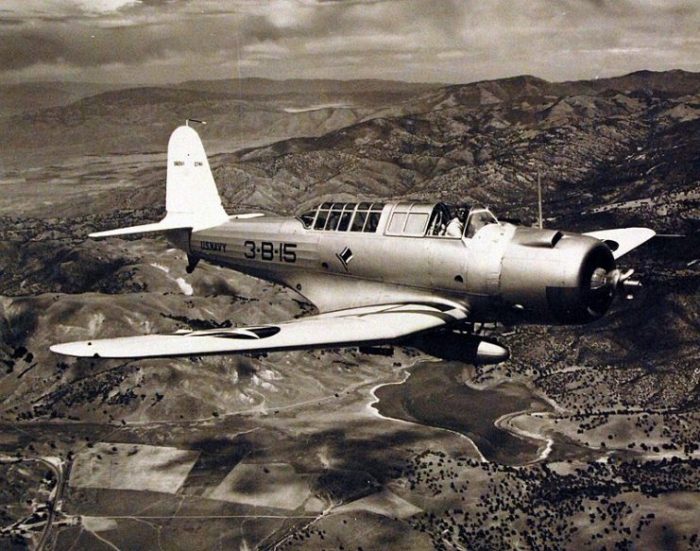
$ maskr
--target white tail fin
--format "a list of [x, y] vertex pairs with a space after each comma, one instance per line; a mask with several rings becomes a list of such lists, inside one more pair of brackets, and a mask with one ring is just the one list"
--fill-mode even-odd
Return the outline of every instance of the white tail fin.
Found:
[[166, 201], [167, 218], [172, 216], [195, 222], [195, 225], [207, 227], [223, 223], [228, 217], [222, 205], [203, 145], [196, 131], [188, 126], [180, 126], [171, 135], [168, 146]]
[[180, 229], [199, 230], [222, 224], [229, 219], [222, 205], [203, 145], [196, 131], [188, 126], [180, 126], [171, 135], [168, 145], [166, 182], [166, 217], [157, 223], [93, 233], [89, 237], [103, 237]]

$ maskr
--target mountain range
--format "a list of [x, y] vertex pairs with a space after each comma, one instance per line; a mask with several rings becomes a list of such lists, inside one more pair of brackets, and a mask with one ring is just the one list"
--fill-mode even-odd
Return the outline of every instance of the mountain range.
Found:
[[[170, 88], [137, 88], [104, 92], [66, 105], [28, 112], [8, 118], [0, 158], [12, 182], [52, 181], [57, 174], [22, 169], [36, 163], [60, 165], [67, 158], [150, 152], [163, 154], [170, 131], [194, 114], [210, 123], [199, 128], [227, 208], [237, 210], [255, 208], [288, 213], [323, 200], [356, 196], [430, 198], [488, 204], [506, 216], [532, 222], [538, 177], [544, 188], [546, 216], [572, 221], [584, 213], [597, 225], [614, 214], [633, 224], [653, 213], [665, 231], [690, 231], [697, 227], [700, 125], [700, 73], [642, 71], [615, 78], [573, 82], [553, 83], [529, 75], [460, 85], [399, 84], [388, 81], [192, 81]], [[126, 175], [124, 183], [138, 188], [137, 209], [162, 205], [164, 167], [161, 160]], [[94, 212], [108, 213], [111, 203], [97, 201]], [[72, 204], [56, 212], [79, 214]]]
[[202, 119], [208, 122], [208, 136], [218, 149], [229, 151], [241, 144], [251, 144], [295, 136], [319, 135], [355, 122], [380, 107], [403, 100], [423, 91], [436, 89], [440, 85], [376, 80], [341, 81], [327, 80], [291, 80], [279, 81], [253, 78], [237, 80], [193, 81], [161, 86], [141, 86], [117, 89], [108, 85], [47, 83], [7, 86], [0, 88], [3, 100], [0, 104], [5, 148], [0, 156], [5, 165], [20, 166], [27, 163], [54, 162], [68, 155], [89, 155], [162, 150], [172, 128], [190, 118]]
[[634, 73], [621, 78], [573, 83], [553, 83], [527, 76], [439, 88], [377, 112], [357, 123], [318, 137], [291, 139], [214, 158], [217, 180], [230, 205], [258, 205], [285, 212], [315, 202], [358, 195], [415, 199], [438, 198], [491, 205], [515, 218], [533, 220], [537, 177], [542, 181], [549, 215], [573, 219], [586, 212], [595, 224], [608, 213], [622, 215], [628, 223], [639, 222], [652, 212], [663, 229], [678, 231], [696, 226], [700, 167], [697, 154], [700, 144], [700, 75], [676, 71], [668, 73]]

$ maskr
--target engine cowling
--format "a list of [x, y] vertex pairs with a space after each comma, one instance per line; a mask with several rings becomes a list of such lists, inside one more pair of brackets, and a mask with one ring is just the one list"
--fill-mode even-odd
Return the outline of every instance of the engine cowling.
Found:
[[499, 285], [499, 299], [516, 320], [539, 323], [582, 324], [597, 320], [606, 313], [612, 303], [622, 275], [616, 268], [614, 258], [609, 248], [597, 239], [582, 235], [525, 228], [518, 230], [503, 256]]

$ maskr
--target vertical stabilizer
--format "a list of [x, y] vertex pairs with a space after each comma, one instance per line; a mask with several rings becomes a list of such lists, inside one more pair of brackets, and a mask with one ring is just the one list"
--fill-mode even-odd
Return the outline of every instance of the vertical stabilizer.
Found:
[[229, 219], [222, 205], [201, 139], [195, 130], [188, 126], [180, 126], [171, 135], [168, 145], [166, 181], [166, 216], [160, 222], [93, 233], [89, 237], [105, 237], [177, 230], [199, 230], [223, 224]]
[[201, 139], [195, 130], [188, 126], [180, 126], [171, 135], [168, 146], [166, 192], [166, 202], [167, 218], [191, 221], [193, 228], [209, 227], [225, 222], [228, 217], [222, 205]]

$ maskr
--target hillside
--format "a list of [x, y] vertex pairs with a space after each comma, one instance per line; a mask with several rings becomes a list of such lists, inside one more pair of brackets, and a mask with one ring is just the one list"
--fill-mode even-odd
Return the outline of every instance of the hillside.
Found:
[[230, 151], [240, 147], [297, 136], [317, 136], [359, 121], [377, 109], [406, 99], [418, 93], [438, 88], [438, 84], [418, 84], [387, 81], [318, 81], [312, 80], [278, 81], [262, 79], [195, 81], [156, 87], [152, 86], [101, 91], [95, 94], [87, 94], [88, 88], [72, 87], [83, 91], [67, 92], [68, 85], [46, 83], [30, 94], [30, 85], [23, 85], [7, 92], [9, 98], [17, 98], [18, 106], [7, 111], [16, 113], [3, 121], [3, 149], [0, 153], [0, 160], [7, 168], [56, 162], [71, 156], [158, 151], [162, 149], [173, 127], [191, 117], [207, 120], [210, 151]]
[[[109, 92], [24, 116], [28, 125], [13, 134], [3, 155], [24, 154], [35, 166], [5, 170], [0, 201], [0, 430], [0, 545], [31, 546], [42, 538], [48, 508], [56, 507], [48, 538], [55, 548], [166, 548], [563, 549], [697, 548], [700, 475], [700, 350], [700, 263], [700, 75], [675, 71], [582, 82], [552, 83], [528, 76], [422, 90], [381, 106], [299, 109], [299, 97], [278, 97], [271, 83], [267, 97], [231, 98], [226, 84], [187, 83], [190, 89], [144, 88]], [[490, 335], [511, 349], [511, 359], [496, 366], [474, 366], [452, 356], [439, 335], [370, 353], [353, 348], [229, 356], [124, 361], [57, 357], [47, 347], [68, 340], [277, 322], [310, 313], [314, 309], [292, 291], [201, 262], [193, 274], [185, 273], [186, 257], [159, 237], [94, 240], [85, 237], [91, 231], [157, 220], [163, 215], [166, 140], [172, 128], [194, 112], [220, 115], [198, 130], [209, 153], [211, 164], [228, 210], [292, 212], [323, 199], [363, 197], [437, 199], [484, 202], [499, 215], [534, 221], [537, 174], [544, 185], [546, 226], [582, 230], [639, 224], [685, 237], [654, 239], [623, 258], [621, 267], [633, 267], [645, 284], [633, 300], [619, 299], [605, 318], [586, 326], [498, 328]], [[298, 136], [232, 152], [218, 145], [242, 129], [242, 120], [260, 141], [286, 133]], [[113, 154], [69, 156], [70, 151], [88, 147]]]
[[52, 81], [34, 82], [12, 84], [0, 84], [0, 117], [18, 114], [28, 111], [33, 111], [45, 108], [70, 104], [82, 98], [94, 95], [113, 89], [121, 88], [123, 86], [103, 83]]
[[570, 219], [604, 206], [630, 223], [655, 213], [661, 229], [679, 231], [696, 226], [700, 164], [697, 153], [700, 142], [700, 75], [689, 73], [630, 75], [605, 81], [554, 84], [529, 76], [443, 88], [373, 114], [372, 118], [316, 138], [298, 138], [215, 158], [217, 182], [230, 204], [260, 205], [274, 210], [291, 211], [300, 205], [336, 197], [359, 195], [379, 197], [403, 196], [418, 199], [434, 197], [485, 203], [510, 216], [532, 221], [537, 174], [544, 184], [546, 213]]

